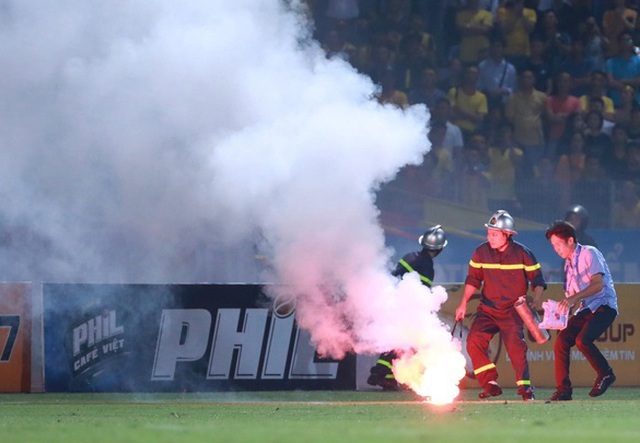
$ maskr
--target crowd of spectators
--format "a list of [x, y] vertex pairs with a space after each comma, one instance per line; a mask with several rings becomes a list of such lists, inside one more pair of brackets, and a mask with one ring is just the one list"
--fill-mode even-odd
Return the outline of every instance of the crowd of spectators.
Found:
[[456, 201], [482, 210], [507, 209], [513, 214], [548, 221], [559, 214], [570, 204], [579, 203], [600, 215], [600, 227], [640, 228], [640, 51], [636, 45], [640, 40], [640, 0], [307, 0], [317, 37], [329, 58], [341, 57], [379, 85], [378, 102], [403, 107], [424, 103], [430, 110], [429, 138], [432, 147], [421, 166], [404, 168], [399, 179], [427, 195]]

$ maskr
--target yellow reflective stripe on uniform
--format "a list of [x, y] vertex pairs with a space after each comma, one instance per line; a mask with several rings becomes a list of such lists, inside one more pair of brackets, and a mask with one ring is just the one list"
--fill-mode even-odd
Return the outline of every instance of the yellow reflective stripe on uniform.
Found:
[[523, 264], [508, 264], [486, 263], [477, 263], [470, 259], [469, 266], [476, 268], [494, 269], [507, 270], [512, 270], [523, 269], [528, 272], [536, 270], [541, 268], [541, 264], [537, 263], [533, 265], [527, 266]]
[[[402, 259], [398, 262], [410, 272], [417, 272], [403, 259]], [[421, 280], [425, 282], [429, 285], [432, 285], [433, 281], [428, 278], [418, 273], [418, 276], [419, 274]]]
[[399, 263], [406, 269], [410, 272], [414, 271], [414, 270], [404, 259], [400, 259]]
[[391, 363], [387, 361], [382, 359], [378, 359], [377, 362], [377, 364], [379, 364], [383, 366], [388, 367], [390, 369], [392, 369], [392, 365]]
[[481, 367], [474, 370], [474, 374], [476, 375], [480, 373], [484, 372], [488, 370], [496, 368], [496, 364], [492, 363]]
[[531, 385], [531, 381], [529, 380], [519, 380], [515, 383], [519, 386], [529, 386]]
[[385, 374], [385, 379], [395, 379], [394, 374], [387, 374], [386, 376]]

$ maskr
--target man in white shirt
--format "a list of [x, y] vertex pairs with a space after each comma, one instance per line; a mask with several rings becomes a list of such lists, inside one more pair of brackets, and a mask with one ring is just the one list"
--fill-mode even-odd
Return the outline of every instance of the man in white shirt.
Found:
[[597, 376], [594, 386], [589, 393], [589, 397], [599, 397], [616, 381], [616, 377], [607, 359], [594, 343], [612, 324], [618, 314], [617, 296], [610, 270], [602, 253], [596, 247], [578, 244], [575, 227], [567, 221], [555, 221], [546, 231], [545, 235], [558, 255], [565, 260], [565, 299], [559, 303], [559, 314], [568, 314], [570, 309], [574, 307], [574, 312], [570, 315], [567, 327], [558, 333], [554, 346], [556, 389], [549, 401], [565, 401], [572, 400], [572, 386], [570, 375], [571, 348], [576, 346], [596, 372]]

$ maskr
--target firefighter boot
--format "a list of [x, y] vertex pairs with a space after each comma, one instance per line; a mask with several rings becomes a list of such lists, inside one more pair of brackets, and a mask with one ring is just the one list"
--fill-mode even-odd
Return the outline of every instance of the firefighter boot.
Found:
[[531, 401], [535, 400], [534, 392], [534, 388], [531, 386], [521, 386], [518, 390], [518, 395], [522, 396], [523, 401]]
[[547, 401], [551, 402], [552, 401], [571, 401], [572, 399], [572, 388], [567, 388], [569, 389], [559, 389], [555, 391], [552, 395]]
[[484, 390], [477, 396], [481, 399], [484, 399], [492, 397], [501, 395], [503, 391], [502, 390], [496, 381], [491, 381], [485, 386]]

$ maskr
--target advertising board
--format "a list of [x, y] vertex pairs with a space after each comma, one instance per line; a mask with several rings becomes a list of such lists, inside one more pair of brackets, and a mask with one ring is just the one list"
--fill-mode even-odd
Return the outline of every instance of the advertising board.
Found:
[[273, 302], [264, 294], [262, 285], [98, 285], [45, 284], [43, 288], [44, 320], [45, 390], [49, 392], [162, 392], [311, 389], [355, 389], [355, 356], [351, 355], [340, 361], [322, 359], [316, 354], [307, 332], [297, 327], [293, 310], [273, 310]]

